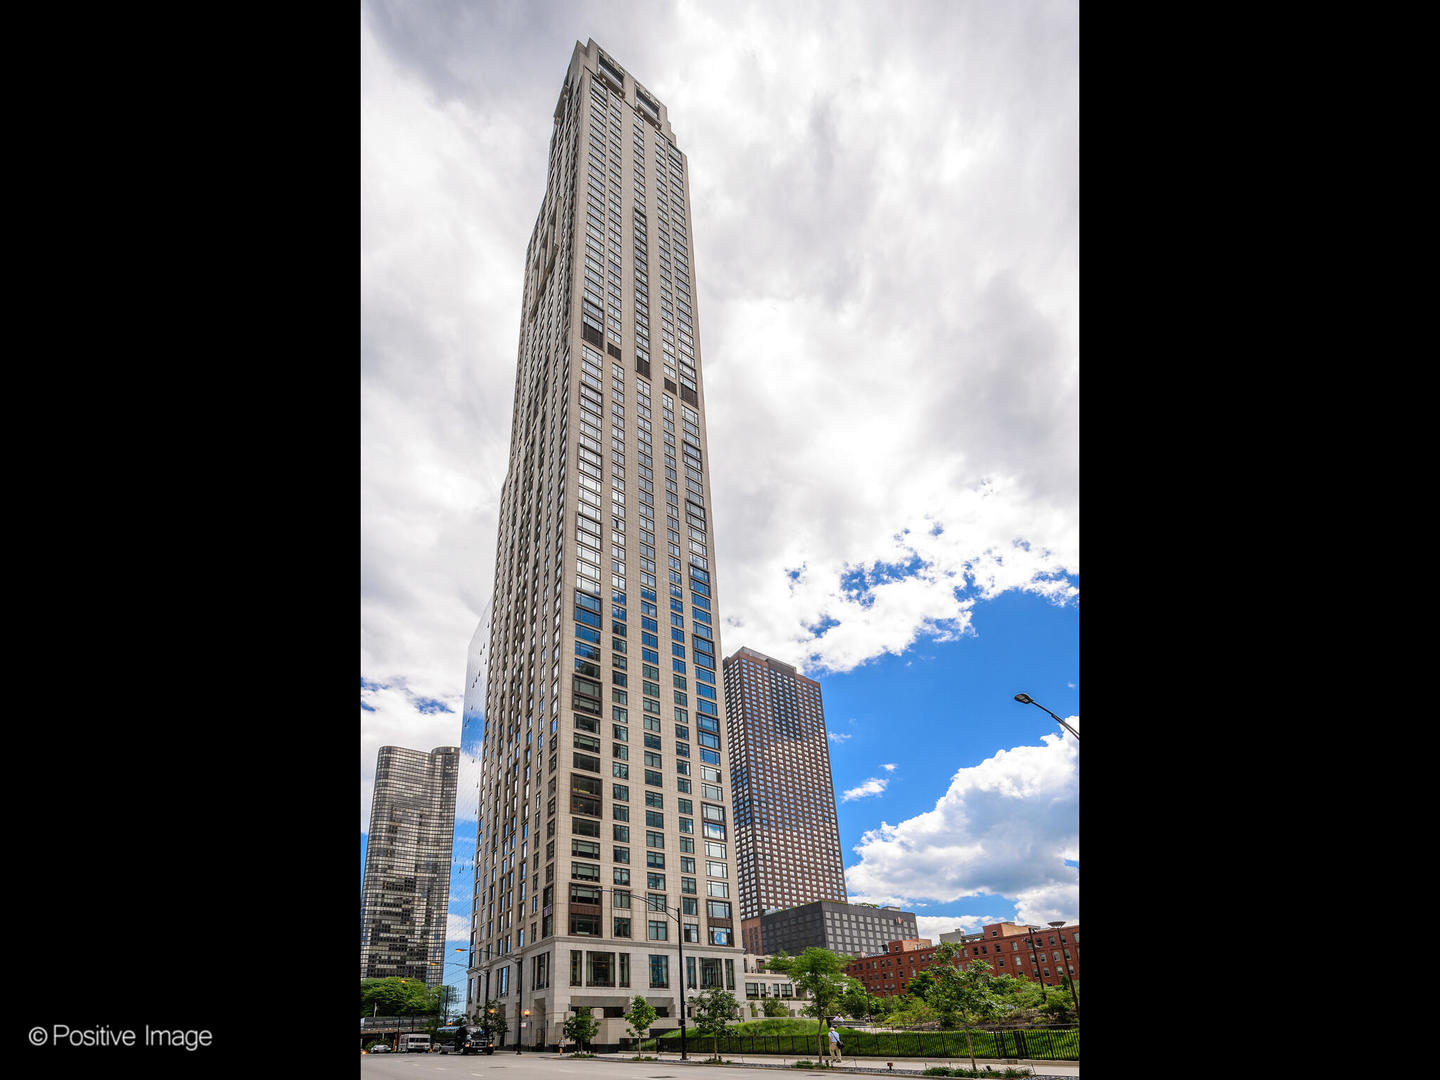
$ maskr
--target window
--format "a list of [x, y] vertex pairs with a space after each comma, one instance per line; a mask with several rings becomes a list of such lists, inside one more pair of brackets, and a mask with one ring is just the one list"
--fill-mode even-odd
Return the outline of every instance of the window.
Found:
[[587, 977], [586, 986], [615, 986], [615, 953], [609, 952], [595, 952], [587, 951], [586, 955]]
[[[655, 941], [663, 941], [668, 940], [668, 920], [648, 920], [648, 939]], [[652, 980], [652, 985], [656, 985]]]
[[650, 983], [650, 988], [668, 988], [669, 984], [668, 971], [668, 955], [658, 955], [653, 954], [649, 955]]

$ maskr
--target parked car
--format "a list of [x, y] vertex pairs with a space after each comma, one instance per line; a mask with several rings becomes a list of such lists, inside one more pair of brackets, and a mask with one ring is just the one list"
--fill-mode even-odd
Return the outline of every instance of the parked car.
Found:
[[391, 1048], [388, 1044], [380, 1043], [371, 1047], [368, 1052], [372, 1054], [381, 1053], [386, 1053], [391, 1052]]

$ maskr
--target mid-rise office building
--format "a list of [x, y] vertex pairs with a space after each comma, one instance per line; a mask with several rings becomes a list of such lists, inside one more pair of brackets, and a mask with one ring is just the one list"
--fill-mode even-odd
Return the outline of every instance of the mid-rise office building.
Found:
[[809, 947], [823, 948], [850, 955], [863, 955], [884, 950], [893, 939], [915, 939], [917, 928], [915, 914], [897, 908], [821, 901], [763, 914], [759, 920], [762, 952], [771, 955], [782, 951], [794, 956]]
[[511, 1035], [525, 1047], [555, 1046], [574, 1007], [589, 1007], [602, 1024], [595, 1045], [615, 1046], [626, 1032], [622, 1015], [634, 995], [644, 994], [663, 1016], [657, 1028], [677, 1027], [683, 995], [712, 985], [735, 991], [741, 954], [736, 933], [733, 814], [723, 735], [724, 694], [717, 672], [720, 622], [687, 157], [679, 147], [665, 104], [593, 41], [575, 47], [553, 114], [546, 187], [526, 254], [509, 465], [501, 496], [494, 591], [487, 635], [477, 634], [467, 685], [466, 716], [484, 715], [467, 1010], [473, 1018], [491, 1001], [506, 1011]]
[[429, 752], [386, 745], [379, 749], [362, 881], [361, 918], [362, 979], [394, 977], [422, 979], [432, 988], [443, 981], [444, 947], [449, 905], [449, 887], [459, 766], [459, 747], [438, 747]]
[[743, 945], [750, 954], [766, 951], [760, 939], [760, 918], [763, 913], [822, 901], [845, 906], [847, 897], [820, 683], [798, 673], [796, 667], [744, 646], [723, 661], [734, 792], [738, 886]]

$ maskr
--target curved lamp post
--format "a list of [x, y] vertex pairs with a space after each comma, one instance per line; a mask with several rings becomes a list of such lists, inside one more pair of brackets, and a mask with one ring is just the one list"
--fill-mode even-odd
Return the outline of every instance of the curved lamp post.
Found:
[[[1076, 975], [1067, 973], [1069, 985], [1076, 1014], [1077, 1022], [1079, 1017], [1078, 997], [1075, 988], [1075, 983]], [[1049, 926], [1058, 930], [1066, 924], [1064, 920], [1050, 921]], [[1072, 940], [1071, 944], [1075, 947], [1076, 953], [1076, 961], [1077, 967], [1076, 974], [1078, 974], [1078, 947]], [[1063, 935], [1062, 938], [1062, 956], [1064, 951], [1063, 946]]]
[[[681, 1047], [681, 1060], [688, 1061], [685, 995], [686, 979], [683, 952], [684, 931], [683, 908], [672, 908], [667, 905], [656, 907], [647, 895], [643, 905], [646, 911], [661, 911], [675, 919], [677, 926], [678, 969], [676, 975], [678, 981], [676, 985], [676, 999], [679, 1012]], [[612, 895], [618, 892], [627, 894], [634, 900], [636, 895], [634, 891], [601, 886], [600, 890]]]
[[1027, 925], [1026, 930], [1030, 935], [1026, 943], [1030, 945], [1032, 953], [1032, 962], [1035, 968], [1035, 979], [1041, 983], [1042, 997], [1042, 1004], [1046, 999], [1046, 988], [1048, 984], [1044, 982], [1040, 969], [1036, 948], [1035, 935], [1042, 932], [1042, 927]]
[[[452, 960], [441, 963], [433, 961], [428, 961], [427, 966], [442, 966], [442, 980], [441, 985], [444, 990], [450, 990], [449, 984], [444, 981], [444, 969], [452, 966], [468, 964], [468, 961], [460, 961]], [[442, 1010], [442, 1021], [448, 1021], [448, 995], [443, 999]], [[456, 948], [454, 952], [466, 952], [465, 948]]]
[[1079, 737], [1078, 732], [1064, 720], [1028, 696], [1030, 695], [1023, 693], [1019, 693], [1014, 696], [1014, 700], [1023, 704], [1032, 704], [1046, 712], [1079, 742]]

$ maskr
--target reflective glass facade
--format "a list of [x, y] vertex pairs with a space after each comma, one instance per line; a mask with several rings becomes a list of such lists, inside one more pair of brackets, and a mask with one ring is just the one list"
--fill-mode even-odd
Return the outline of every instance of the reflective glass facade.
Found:
[[432, 987], [443, 982], [444, 945], [449, 903], [449, 886], [458, 777], [459, 747], [440, 747], [428, 752], [386, 745], [379, 751], [362, 883], [361, 978], [403, 977], [423, 980]]

